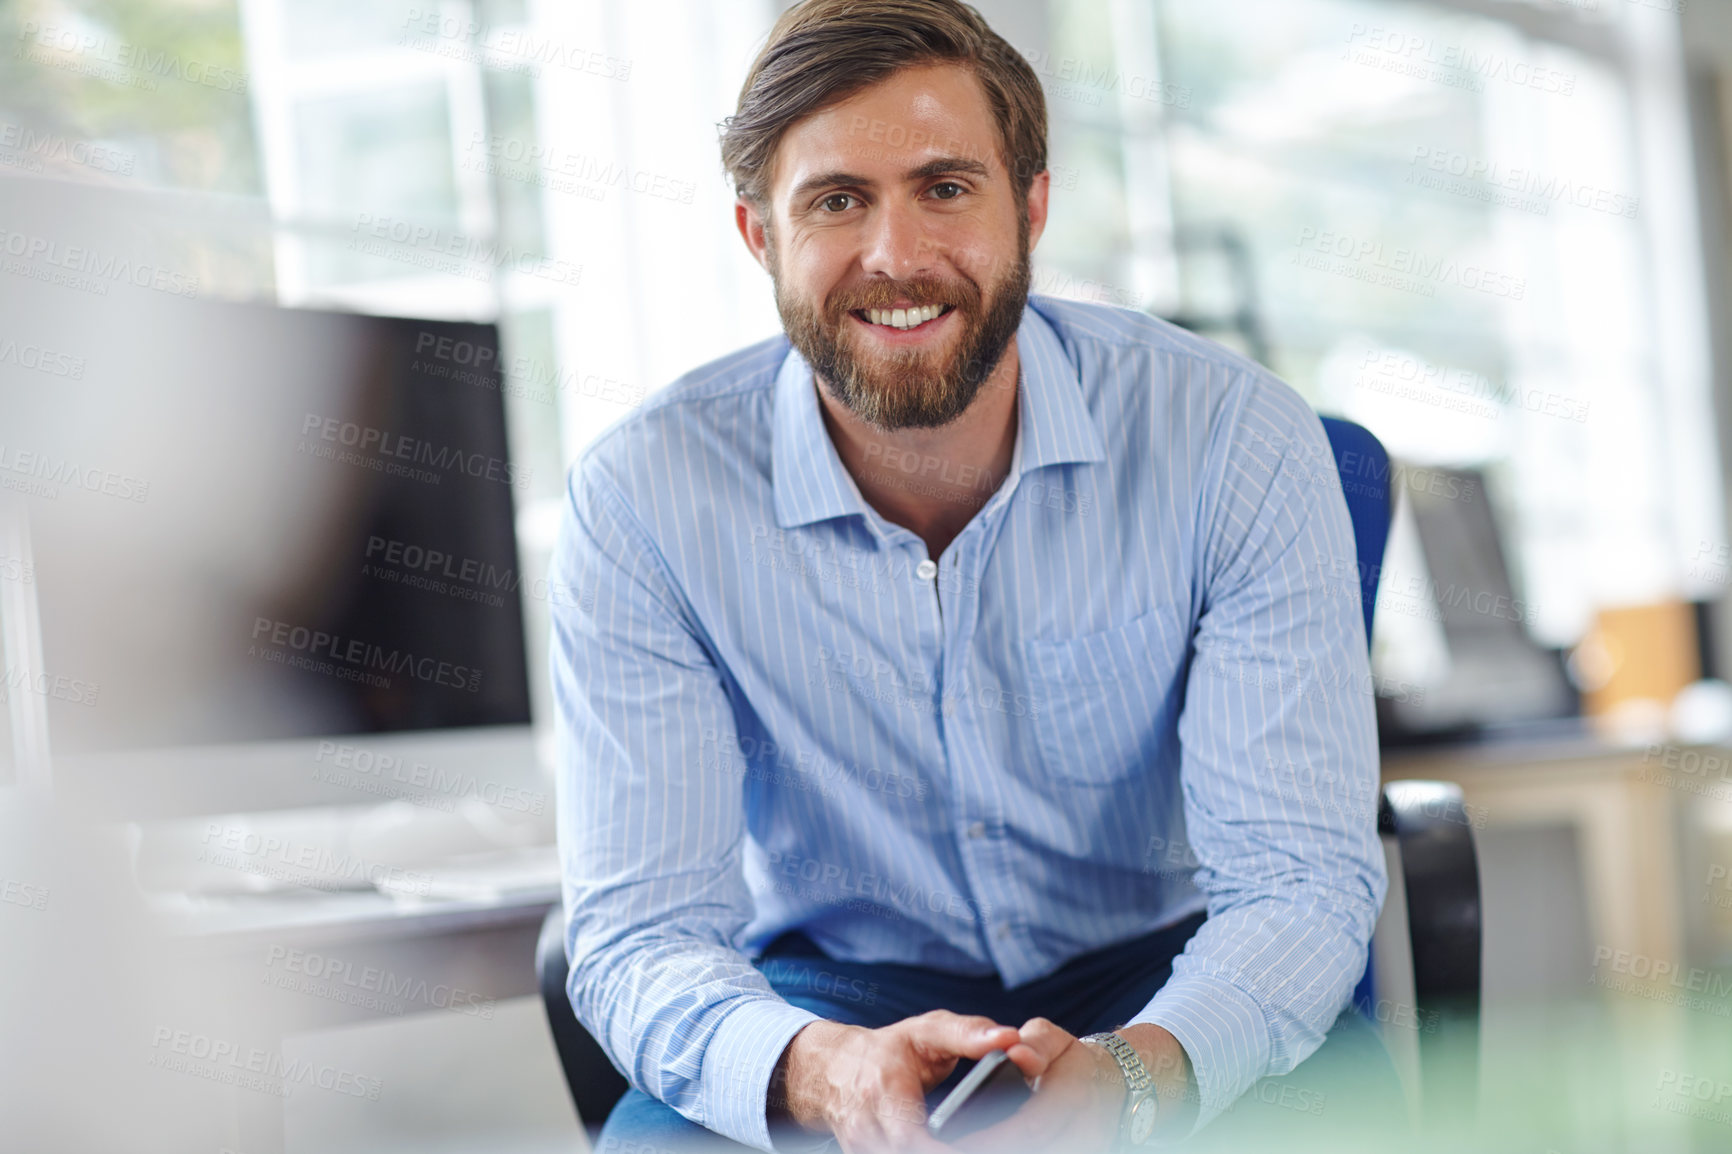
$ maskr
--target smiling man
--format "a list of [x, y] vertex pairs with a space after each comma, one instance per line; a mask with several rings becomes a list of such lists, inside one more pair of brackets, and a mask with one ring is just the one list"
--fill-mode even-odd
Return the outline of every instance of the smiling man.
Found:
[[553, 661], [560, 734], [559, 814], [573, 1009], [635, 1086], [608, 1119], [602, 1149], [797, 1148], [834, 1136], [844, 1150], [943, 1150], [923, 1129], [928, 1097], [989, 1050], [1004, 1049], [1037, 1091], [1009, 1123], [960, 1144], [971, 1149], [1095, 1150], [1183, 1138], [1226, 1110], [1258, 1079], [1286, 1075], [1323, 1044], [1359, 975], [1386, 881], [1374, 824], [1376, 745], [1358, 601], [1315, 591], [1307, 567], [1355, 554], [1322, 426], [1294, 392], [1255, 365], [1144, 314], [1030, 296], [1030, 255], [1047, 222], [1046, 118], [1037, 77], [970, 7], [950, 0], [807, 0], [781, 17], [749, 74], [722, 141], [742, 240], [771, 276], [786, 333], [687, 375], [595, 442], [574, 468], [554, 576], [593, 597], [555, 610]]

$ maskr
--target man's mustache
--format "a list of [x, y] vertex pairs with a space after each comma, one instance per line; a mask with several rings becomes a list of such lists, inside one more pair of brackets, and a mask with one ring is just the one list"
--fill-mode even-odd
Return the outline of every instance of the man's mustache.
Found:
[[929, 280], [876, 281], [831, 297], [828, 311], [832, 317], [839, 318], [843, 313], [869, 309], [884, 309], [901, 306], [950, 305], [966, 313], [979, 311], [980, 291], [967, 281]]

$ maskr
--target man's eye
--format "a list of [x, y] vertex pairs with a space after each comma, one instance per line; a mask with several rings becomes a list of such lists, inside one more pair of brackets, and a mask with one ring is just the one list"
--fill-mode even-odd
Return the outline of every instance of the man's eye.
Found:
[[829, 195], [820, 201], [820, 207], [827, 212], [838, 212], [845, 211], [854, 198], [849, 194], [838, 193]]
[[953, 182], [943, 182], [931, 188], [932, 193], [940, 199], [949, 200], [961, 195], [965, 190], [959, 185]]

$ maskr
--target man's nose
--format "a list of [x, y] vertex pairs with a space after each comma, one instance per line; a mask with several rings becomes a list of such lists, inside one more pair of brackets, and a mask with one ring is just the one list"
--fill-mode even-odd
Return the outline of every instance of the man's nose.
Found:
[[862, 259], [862, 272], [903, 280], [936, 269], [942, 248], [930, 234], [916, 205], [886, 203], [878, 206], [870, 219]]

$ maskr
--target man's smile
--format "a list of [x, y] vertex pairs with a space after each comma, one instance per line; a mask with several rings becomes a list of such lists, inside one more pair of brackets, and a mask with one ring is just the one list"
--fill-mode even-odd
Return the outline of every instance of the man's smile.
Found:
[[849, 314], [856, 322], [882, 339], [898, 344], [915, 343], [945, 327], [949, 316], [956, 310], [950, 305], [931, 304], [909, 308], [849, 310]]

